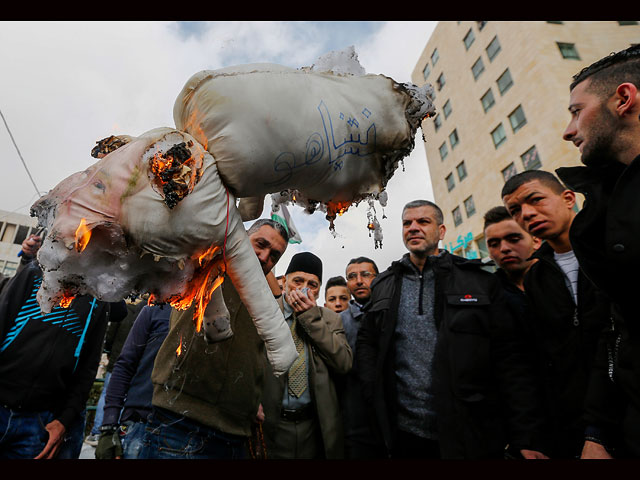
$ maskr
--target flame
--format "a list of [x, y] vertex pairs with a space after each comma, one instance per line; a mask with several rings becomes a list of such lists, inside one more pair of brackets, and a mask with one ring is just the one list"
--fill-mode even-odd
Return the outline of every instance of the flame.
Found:
[[68, 308], [74, 299], [76, 297], [72, 295], [68, 296], [65, 293], [59, 304], [60, 307], [63, 308]]
[[367, 226], [367, 227], [369, 230], [373, 230], [375, 229], [375, 225], [373, 223], [369, 223]]
[[195, 305], [193, 319], [196, 327], [196, 331], [200, 332], [203, 323], [204, 313], [214, 291], [223, 283], [226, 269], [223, 257], [217, 254], [220, 249], [218, 245], [213, 245], [197, 257], [199, 265], [190, 284], [192, 287], [186, 294], [169, 300], [170, 305], [177, 310], [185, 310]]
[[178, 347], [176, 350], [176, 355], [179, 356], [181, 355], [182, 351], [182, 333], [180, 336], [180, 339]]
[[343, 201], [333, 202], [331, 201], [327, 203], [327, 215], [334, 217], [337, 215], [340, 216], [344, 214], [348, 209], [351, 205], [351, 202], [341, 202]]
[[215, 245], [213, 245], [197, 258], [200, 266], [202, 266], [204, 260], [206, 264], [207, 263], [214, 257], [216, 253], [220, 248], [219, 246]]
[[82, 218], [80, 223], [75, 233], [75, 248], [78, 253], [82, 252], [86, 247], [88, 243], [91, 236], [91, 230], [87, 227], [85, 218]]
[[202, 128], [200, 123], [198, 119], [202, 116], [197, 108], [194, 109], [189, 117], [182, 130], [188, 132], [203, 146], [205, 150], [208, 150], [208, 140], [207, 136]]

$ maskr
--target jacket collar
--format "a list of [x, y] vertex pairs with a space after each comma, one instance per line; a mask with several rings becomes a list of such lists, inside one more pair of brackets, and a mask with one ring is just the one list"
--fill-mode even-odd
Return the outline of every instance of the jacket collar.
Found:
[[561, 180], [572, 190], [579, 192], [591, 191], [594, 186], [603, 186], [606, 191], [612, 191], [619, 178], [629, 170], [637, 170], [640, 166], [640, 154], [632, 162], [629, 166], [616, 161], [611, 161], [607, 163], [602, 167], [589, 167], [585, 166], [567, 167], [563, 167], [556, 169], [556, 173]]
[[541, 245], [532, 255], [529, 259], [533, 259], [554, 260], [554, 251], [547, 241], [543, 241]]
[[[417, 267], [411, 262], [409, 253], [405, 253], [402, 258], [391, 263], [390, 269], [392, 269], [395, 274], [419, 273]], [[425, 263], [425, 267], [438, 268], [450, 268], [451, 260], [452, 256], [445, 250], [441, 249], [437, 255], [430, 255]]]

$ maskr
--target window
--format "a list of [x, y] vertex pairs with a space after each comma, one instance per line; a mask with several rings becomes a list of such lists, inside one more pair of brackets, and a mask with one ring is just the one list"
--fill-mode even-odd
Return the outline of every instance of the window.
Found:
[[523, 109], [520, 104], [509, 116], [509, 120], [514, 133], [524, 126], [527, 122]]
[[445, 159], [448, 155], [448, 148], [446, 143], [444, 141], [440, 147], [439, 146], [439, 151], [441, 158], [441, 160], [445, 160]]
[[16, 225], [14, 224], [6, 223], [6, 225], [0, 241], [5, 242], [12, 242], [14, 238], [16, 230]]
[[18, 266], [18, 262], [16, 262], [6, 261], [6, 262], [1, 273], [4, 275], [9, 277], [14, 275], [16, 271]]
[[452, 151], [459, 142], [459, 138], [457, 133], [457, 129], [454, 129], [449, 136], [449, 140], [451, 145]]
[[452, 212], [454, 223], [455, 226], [459, 226], [463, 221], [462, 215], [459, 207], [456, 207]]
[[472, 29], [469, 29], [463, 40], [465, 46], [467, 50], [468, 50], [473, 43], [475, 39], [475, 36]]
[[473, 65], [471, 69], [474, 77], [474, 80], [478, 80], [477, 79], [484, 70], [485, 68], [481, 57], [479, 57]]
[[489, 89], [481, 98], [481, 102], [485, 113], [495, 104], [495, 100], [491, 89]]
[[483, 235], [476, 240], [476, 244], [481, 258], [483, 259], [489, 257], [489, 254], [487, 246], [485, 237]]
[[464, 201], [465, 210], [468, 218], [472, 216], [476, 211], [472, 195], [466, 199]]
[[505, 182], [518, 173], [514, 163], [512, 161], [507, 167], [502, 170], [502, 172], [503, 178]]
[[497, 83], [501, 95], [502, 95], [513, 85], [513, 81], [509, 71], [509, 69], [508, 69], [498, 78]]
[[431, 56], [432, 65], [435, 66], [439, 58], [439, 54], [437, 48], [435, 48]]
[[490, 61], [492, 61], [499, 52], [501, 49], [501, 47], [497, 36], [495, 36], [488, 46], [486, 48], [487, 55]]
[[436, 114], [436, 115], [434, 118], [434, 123], [435, 131], [437, 132], [441, 126], [442, 124], [442, 118], [440, 114]]
[[531, 170], [538, 169], [542, 166], [537, 149], [534, 145], [521, 156], [522, 163], [525, 170]]
[[448, 191], [451, 191], [455, 186], [455, 182], [454, 178], [453, 173], [451, 173], [445, 178], [446, 182]]
[[575, 44], [570, 43], [566, 43], [556, 42], [561, 53], [563, 58], [568, 59], [573, 59], [580, 60], [580, 57], [575, 47]]
[[22, 225], [18, 225], [18, 227], [16, 235], [13, 242], [14, 244], [21, 245], [22, 243], [27, 237], [30, 227]]
[[464, 161], [463, 161], [459, 164], [458, 164], [456, 168], [459, 180], [460, 181], [462, 181], [467, 175], [466, 167]]
[[445, 84], [446, 83], [444, 73], [441, 73], [436, 82], [437, 84], [438, 90], [441, 90], [442, 88]]
[[637, 25], [639, 23], [636, 21], [618, 21], [618, 24], [621, 26], [633, 25]]
[[445, 116], [445, 119], [448, 118], [452, 111], [450, 100], [446, 100], [448, 101], [443, 105], [443, 112]]
[[502, 124], [501, 122], [491, 133], [494, 145], [496, 149], [506, 140], [506, 134]]
[[423, 78], [426, 80], [428, 77], [430, 73], [430, 66], [428, 63], [425, 66], [424, 70], [423, 68]]
[[484, 27], [486, 25], [487, 21], [477, 21], [478, 30], [481, 31]]
[[561, 21], [547, 21], [547, 23], [552, 24], [563, 24], [563, 22]]

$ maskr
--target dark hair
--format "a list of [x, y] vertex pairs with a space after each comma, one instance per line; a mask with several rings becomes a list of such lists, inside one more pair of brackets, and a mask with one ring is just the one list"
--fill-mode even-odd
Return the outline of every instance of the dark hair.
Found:
[[444, 222], [444, 217], [442, 211], [439, 206], [432, 202], [427, 200], [415, 200], [406, 204], [403, 209], [402, 214], [404, 214], [405, 210], [411, 208], [416, 208], [426, 206], [433, 208], [435, 212], [435, 220], [438, 225], [442, 225]]
[[367, 257], [361, 256], [352, 259], [348, 262], [347, 267], [350, 265], [354, 264], [369, 263], [372, 265], [376, 275], [380, 273], [377, 266], [375, 262], [369, 258]]
[[588, 90], [601, 97], [607, 98], [613, 94], [618, 85], [627, 82], [633, 83], [640, 90], [640, 44], [636, 44], [624, 50], [618, 52], [614, 52], [607, 56], [582, 69], [579, 73], [573, 76], [573, 81], [570, 86], [570, 92], [577, 85], [588, 78], [590, 82]]
[[251, 235], [259, 230], [262, 226], [267, 225], [277, 231], [288, 244], [289, 239], [289, 235], [287, 231], [283, 225], [276, 221], [271, 219], [258, 219], [251, 225], [247, 231], [247, 235]]
[[484, 216], [484, 223], [483, 230], [489, 226], [506, 220], [511, 220], [512, 218], [505, 206], [496, 206], [487, 211]]
[[326, 297], [326, 292], [328, 292], [329, 288], [336, 286], [341, 286], [346, 287], [347, 285], [345, 278], [341, 276], [336, 276], [329, 278], [325, 286], [325, 295]]
[[541, 170], [527, 170], [511, 177], [503, 186], [501, 194], [501, 199], [506, 195], [511, 194], [521, 186], [532, 181], [537, 180], [544, 185], [550, 188], [554, 193], [559, 194], [567, 189], [553, 173]]

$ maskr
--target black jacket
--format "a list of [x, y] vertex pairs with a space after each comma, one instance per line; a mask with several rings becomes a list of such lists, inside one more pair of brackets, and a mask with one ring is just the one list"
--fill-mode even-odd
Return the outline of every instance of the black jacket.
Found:
[[640, 324], [638, 320], [636, 296], [640, 288], [638, 273], [640, 266], [640, 203], [638, 195], [640, 191], [640, 155], [628, 167], [618, 162], [603, 163], [604, 167], [597, 170], [589, 167], [570, 167], [558, 169], [555, 173], [571, 188], [585, 195], [585, 203], [572, 224], [570, 238], [576, 255], [587, 276], [610, 297], [613, 304], [607, 328], [601, 338], [587, 396], [586, 411], [588, 423], [600, 429], [605, 445], [619, 449], [616, 455], [640, 457]]
[[[520, 448], [537, 448], [536, 437], [540, 422], [537, 395], [530, 362], [521, 346], [516, 324], [506, 305], [503, 292], [497, 277], [482, 269], [482, 262], [469, 260], [444, 252], [438, 256], [429, 257], [429, 264], [435, 274], [435, 320], [438, 331], [433, 364], [433, 382], [440, 449], [443, 458], [487, 458], [503, 456], [507, 444]], [[397, 260], [372, 282], [372, 294], [357, 339], [356, 358], [366, 403], [372, 406], [375, 425], [388, 450], [392, 451], [396, 432], [395, 423], [396, 407], [395, 403], [394, 338], [403, 269], [407, 267]]]
[[127, 314], [124, 302], [112, 304], [97, 301], [88, 296], [76, 297], [68, 308], [55, 307], [50, 314], [42, 315], [36, 300], [36, 294], [42, 281], [42, 272], [36, 263], [32, 262], [14, 276], [4, 289], [0, 298], [0, 403], [11, 408], [29, 411], [51, 411], [66, 428], [81, 417], [98, 368], [106, 326], [109, 318], [122, 318]]
[[552, 248], [546, 241], [532, 256], [539, 260], [533, 264], [525, 276], [524, 285], [529, 302], [530, 324], [533, 328], [533, 336], [538, 358], [538, 369], [544, 392], [547, 422], [548, 444], [547, 450], [552, 458], [573, 458], [580, 455], [584, 432], [584, 399], [599, 337], [608, 320], [609, 306], [606, 296], [587, 279], [580, 268], [578, 275], [578, 303], [577, 308], [571, 293], [566, 284], [565, 275], [554, 260]]

